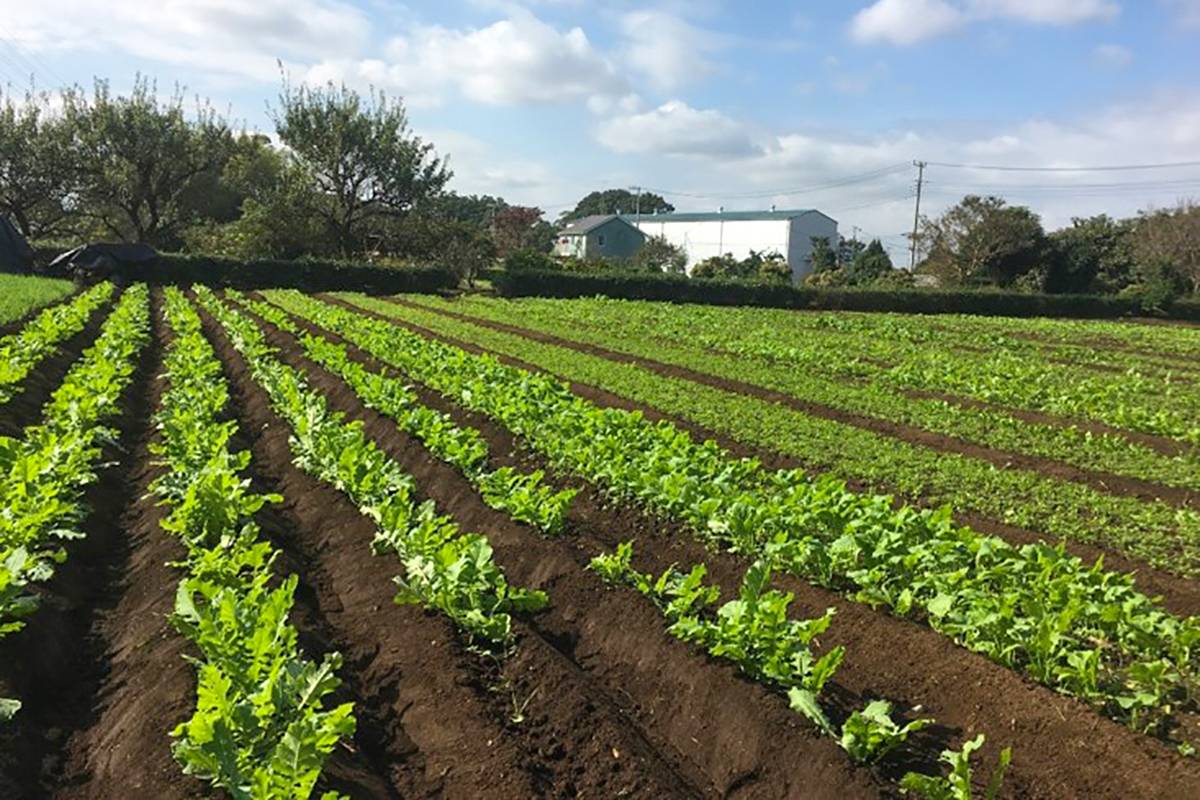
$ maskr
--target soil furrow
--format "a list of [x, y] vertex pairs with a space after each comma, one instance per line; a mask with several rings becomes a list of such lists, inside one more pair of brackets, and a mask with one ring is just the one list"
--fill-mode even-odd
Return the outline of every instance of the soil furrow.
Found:
[[1002, 469], [1018, 469], [1030, 471], [1052, 478], [1080, 483], [1102, 492], [1147, 501], [1159, 501], [1178, 506], [1196, 505], [1197, 497], [1194, 492], [1121, 475], [1084, 469], [1059, 461], [995, 448], [876, 417], [867, 416], [808, 401], [791, 394], [748, 383], [525, 328], [443, 309], [414, 305], [399, 298], [389, 297], [389, 301], [401, 306], [439, 313], [451, 318], [621, 363], [630, 364], [662, 376], [681, 379], [784, 406], [812, 416], [848, 425], [939, 452], [952, 453], [986, 462]]
[[[467, 529], [484, 532], [495, 549], [497, 561], [512, 581], [549, 591], [551, 607], [525, 622], [530, 635], [521, 638], [520, 650], [544, 648], [574, 668], [560, 672], [577, 686], [568, 695], [556, 688], [559, 698], [596, 698], [610, 707], [612, 718], [568, 732], [586, 761], [614, 762], [614, 754], [643, 742], [642, 785], [632, 796], [663, 796], [662, 790], [648, 791], [653, 784], [696, 787], [703, 796], [780, 798], [796, 796], [875, 796], [888, 789], [866, 770], [854, 768], [833, 741], [818, 735], [779, 695], [740, 677], [731, 665], [711, 660], [667, 634], [661, 615], [646, 601], [629, 592], [611, 590], [584, 567], [601, 546], [582, 548], [570, 540], [549, 540], [486, 505], [467, 479], [385, 418], [364, 406], [345, 383], [305, 358], [291, 337], [257, 319], [292, 365], [306, 370], [311, 382], [337, 409], [364, 421], [367, 434], [418, 481], [420, 488]], [[538, 667], [534, 689], [553, 674], [546, 663]], [[625, 744], [606, 738], [624, 731]], [[805, 768], [791, 766], [799, 757]]]
[[[994, 760], [1001, 746], [1013, 745], [1015, 756], [1006, 787], [1011, 796], [1055, 798], [1187, 796], [1200, 791], [1200, 767], [1160, 743], [1097, 715], [1082, 703], [1060, 695], [962, 648], [929, 628], [880, 613], [789, 576], [779, 576], [775, 583], [796, 596], [794, 611], [800, 617], [817, 616], [830, 606], [839, 609], [825, 644], [845, 644], [848, 656], [835, 680], [843, 691], [842, 705], [880, 696], [896, 701], [898, 709], [918, 708], [938, 721], [941, 730], [931, 730], [930, 736], [988, 734], [983, 764]], [[748, 563], [743, 558], [707, 550], [682, 525], [646, 515], [628, 506], [615, 506], [588, 484], [555, 474], [555, 482], [581, 489], [572, 506], [567, 536], [576, 541], [595, 542], [607, 549], [634, 537], [642, 569], [661, 570], [673, 564], [707, 563], [710, 578], [721, 585], [726, 599], [732, 596]], [[499, 464], [554, 470], [509, 432], [481, 415], [466, 411], [424, 387], [414, 387], [423, 402], [482, 432]], [[349, 345], [351, 355], [374, 370], [383, 365]]]
[[[1175, 575], [1123, 555], [1087, 544], [1069, 540], [1064, 543], [1067, 551], [1090, 563], [1103, 556], [1106, 567], [1112, 570], [1133, 574], [1139, 590], [1151, 596], [1161, 596], [1165, 608], [1173, 613], [1184, 616], [1200, 614], [1200, 582]], [[685, 419], [665, 414], [649, 406], [639, 404], [597, 386], [575, 382], [558, 376], [568, 384], [572, 392], [599, 406], [638, 411], [651, 421], [665, 421], [688, 433], [697, 441], [711, 440], [735, 456], [756, 458], [769, 470], [801, 468], [810, 470], [812, 466], [768, 449], [752, 447]], [[437, 332], [408, 321], [384, 315], [347, 303], [332, 295], [318, 294], [318, 299], [478, 354], [487, 354], [508, 365], [534, 372], [549, 372], [542, 367], [480, 346], [472, 342]], [[1011, 525], [974, 514], [955, 513], [955, 520], [981, 533], [998, 536], [1017, 545], [1048, 540], [1045, 534]], [[848, 488], [862, 492], [887, 491], [887, 487], [871, 487], [861, 482], [847, 481]], [[897, 495], [895, 501], [898, 506], [908, 502], [918, 505], [927, 505], [921, 498], [905, 498]]]
[[[131, 455], [132, 504], [123, 516], [122, 525], [129, 553], [113, 605], [98, 614], [93, 633], [103, 644], [107, 668], [96, 696], [96, 712], [91, 724], [70, 738], [58, 798], [123, 798], [131, 791], [158, 798], [187, 798], [207, 795], [201, 782], [185, 776], [170, 754], [169, 730], [189, 714], [196, 683], [184, 656], [188, 649], [186, 641], [172, 630], [167, 618], [174, 605], [176, 578], [167, 563], [183, 557], [182, 547], [158, 527], [167, 511], [148, 496], [150, 483], [163, 473], [163, 467], [155, 465], [149, 447], [158, 434], [147, 426]], [[157, 409], [162, 395], [161, 356], [169, 338], [161, 314], [161, 295], [156, 290], [151, 297], [154, 340], [145, 405], [147, 416]]]
[[355, 709], [360, 722], [372, 732], [363, 744], [375, 761], [391, 766], [390, 782], [402, 796], [526, 798], [544, 796], [552, 783], [493, 713], [479, 658], [465, 651], [447, 619], [414, 606], [395, 605], [393, 578], [402, 568], [394, 556], [373, 556], [369, 547], [376, 528], [336, 489], [307, 475], [293, 464], [287, 424], [274, 412], [264, 391], [253, 380], [243, 359], [211, 317], [200, 308], [205, 331], [219, 354], [231, 383], [238, 421], [249, 437], [259, 480], [286, 499], [276, 508], [295, 540], [286, 543], [298, 562], [297, 571], [328, 626], [331, 643], [346, 660], [339, 674], [365, 703]]
[[20, 435], [23, 428], [41, 421], [42, 408], [61, 383], [82, 352], [94, 342], [98, 336], [103, 323], [119, 299], [120, 291], [116, 291], [109, 300], [94, 311], [81, 331], [58, 345], [53, 352], [39, 363], [21, 383], [18, 391], [14, 393], [7, 403], [0, 404], [0, 435], [16, 437]]
[[[147, 436], [152, 382], [159, 356], [157, 344], [152, 341], [139, 354], [137, 368], [121, 400], [122, 415], [111, 423], [118, 432], [117, 444], [104, 446], [98, 480], [84, 492], [84, 502], [89, 512], [81, 527], [86, 537], [66, 544], [68, 559], [45, 585], [37, 587], [42, 601], [24, 629], [0, 642], [0, 684], [25, 704], [15, 719], [0, 732], [0, 795], [16, 798], [52, 796], [57, 789], [69, 789], [78, 776], [68, 770], [75, 762], [72, 737], [94, 727], [100, 713], [101, 689], [114, 667], [103, 623], [120, 602], [128, 572], [135, 566], [125, 524], [133, 518], [138, 499], [138, 448]], [[146, 752], [146, 779], [157, 782], [164, 770], [161, 753]]]

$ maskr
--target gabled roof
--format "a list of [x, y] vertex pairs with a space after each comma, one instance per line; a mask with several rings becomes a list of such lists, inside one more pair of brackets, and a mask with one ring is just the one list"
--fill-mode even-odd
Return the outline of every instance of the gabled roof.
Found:
[[627, 218], [614, 214], [605, 215], [591, 215], [570, 222], [559, 231], [560, 235], [585, 235], [607, 223], [616, 220], [632, 225]]
[[717, 221], [757, 221], [788, 220], [812, 214], [829, 217], [816, 209], [793, 209], [785, 210], [702, 212], [678, 212], [651, 214], [643, 214], [635, 218], [627, 214], [624, 218], [640, 222], [694, 222]]

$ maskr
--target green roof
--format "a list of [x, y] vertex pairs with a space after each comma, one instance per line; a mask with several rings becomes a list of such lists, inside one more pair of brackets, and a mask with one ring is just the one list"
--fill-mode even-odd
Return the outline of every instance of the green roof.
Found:
[[703, 212], [679, 212], [635, 215], [623, 214], [623, 218], [631, 221], [652, 222], [752, 221], [787, 220], [811, 214], [827, 215], [814, 209], [791, 209], [787, 210]]

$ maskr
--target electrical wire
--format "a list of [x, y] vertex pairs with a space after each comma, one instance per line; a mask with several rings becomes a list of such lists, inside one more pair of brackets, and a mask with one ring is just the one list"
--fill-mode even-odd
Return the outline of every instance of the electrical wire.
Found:
[[1083, 166], [1075, 167], [1047, 167], [992, 165], [965, 164], [928, 161], [926, 165], [946, 168], [991, 171], [1022, 172], [1105, 172], [1150, 170], [1179, 168], [1200, 166], [1200, 161], [1128, 165]]

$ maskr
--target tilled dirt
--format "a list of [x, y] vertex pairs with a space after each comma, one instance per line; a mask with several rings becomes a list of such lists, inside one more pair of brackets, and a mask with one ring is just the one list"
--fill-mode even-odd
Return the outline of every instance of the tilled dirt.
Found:
[[[84, 495], [90, 513], [82, 526], [87, 538], [66, 543], [69, 558], [41, 590], [42, 604], [23, 630], [0, 643], [0, 666], [5, 682], [26, 705], [3, 733], [0, 793], [7, 797], [84, 796], [89, 797], [130, 796], [120, 788], [146, 786], [153, 796], [184, 797], [192, 795], [170, 758], [166, 728], [188, 701], [191, 681], [164, 627], [160, 561], [172, 553], [142, 536], [149, 511], [139, 500], [148, 480], [144, 449], [155, 390], [151, 381], [160, 357], [155, 342], [143, 349], [136, 373], [123, 399], [124, 412], [114, 425], [120, 434], [117, 446], [105, 448], [99, 480]], [[85, 771], [119, 770], [120, 780], [77, 793], [88, 781]], [[116, 732], [97, 728], [102, 719], [119, 728]]]
[[[817, 616], [830, 606], [839, 611], [823, 645], [844, 644], [848, 653], [833, 690], [843, 711], [867, 698], [886, 697], [902, 711], [917, 708], [940, 724], [918, 743], [905, 767], [917, 766], [944, 745], [947, 737], [967, 737], [983, 731], [989, 738], [981, 763], [993, 762], [1001, 746], [1012, 745], [1016, 754], [1005, 791], [1012, 796], [1052, 798], [1190, 796], [1200, 791], [1200, 769], [1162, 744], [1099, 716], [1081, 703], [1059, 695], [985, 659], [965, 651], [926, 627], [889, 617], [787, 576], [777, 578], [777, 584], [796, 596], [794, 611], [800, 617]], [[706, 563], [726, 598], [732, 596], [748, 563], [741, 558], [707, 551], [677, 524], [649, 517], [630, 507], [613, 507], [590, 486], [556, 475], [556, 482], [582, 489], [572, 505], [568, 532], [562, 541], [547, 542], [528, 530], [504, 521], [474, 498], [464, 478], [444, 475], [450, 468], [413, 457], [411, 446], [391, 445], [411, 470], [440, 475], [430, 482], [433, 491], [446, 491], [448, 507], [460, 509], [493, 539], [498, 556], [511, 576], [521, 575], [521, 551], [533, 551], [535, 565], [551, 564], [564, 557], [582, 564], [581, 551], [591, 553], [635, 537], [640, 568], [659, 571], [672, 564]], [[546, 464], [503, 429], [479, 415], [467, 412], [423, 387], [415, 387], [423, 402], [484, 433], [496, 463], [545, 468]], [[381, 445], [406, 438], [386, 422], [367, 425]], [[528, 574], [548, 582], [556, 606], [561, 602], [555, 590], [561, 578], [542, 565]], [[509, 528], [523, 533], [511, 556], [503, 543]], [[337, 397], [349, 391], [327, 378], [318, 378], [327, 393]], [[382, 369], [378, 362], [350, 346], [352, 356], [373, 369]], [[372, 413], [349, 401], [354, 417], [375, 419]]]
[[[1164, 608], [1183, 616], [1200, 614], [1200, 582], [1159, 569], [1139, 560], [1091, 545], [1074, 541], [1065, 541], [1066, 550], [1090, 562], [1103, 555], [1107, 568], [1133, 574], [1138, 589], [1151, 596], [1162, 596]], [[573, 392], [601, 406], [639, 411], [650, 420], [662, 420], [690, 433], [697, 441], [712, 440], [736, 456], [757, 458], [769, 469], [797, 468], [813, 469], [814, 466], [763, 448], [753, 447], [679, 417], [668, 415], [595, 386], [568, 381]], [[407, 321], [361, 309], [329, 295], [319, 295], [323, 300], [449, 343], [475, 353], [487, 353], [510, 365], [532, 371], [547, 372], [540, 366], [488, 350], [466, 340], [444, 335]], [[1047, 534], [1010, 525], [980, 515], [956, 513], [957, 521], [982, 533], [999, 536], [1017, 545], [1047, 540]], [[857, 491], [887, 491], [887, 487], [869, 487], [860, 482], [849, 481], [848, 486]], [[920, 498], [905, 498], [919, 505], [926, 505]]]
[[[549, 591], [551, 607], [531, 618], [518, 620], [518, 651], [504, 673], [521, 676], [526, 687], [515, 695], [528, 701], [527, 715], [534, 721], [572, 720], [550, 742], [560, 757], [576, 763], [571, 770], [602, 768], [615, 771], [625, 759], [635, 784], [604, 786], [600, 793], [571, 787], [582, 796], [646, 796], [825, 797], [874, 796], [889, 789], [868, 771], [853, 767], [833, 742], [816, 734], [775, 694], [740, 677], [732, 667], [706, 659], [665, 633], [663, 621], [652, 605], [629, 593], [610, 591], [584, 567], [593, 551], [547, 540], [486, 506], [472, 486], [455, 470], [432, 456], [391, 422], [362, 406], [346, 384], [305, 359], [289, 336], [264, 325], [288, 362], [307, 371], [311, 384], [337, 409], [365, 422], [366, 433], [415, 478], [422, 491], [469, 530], [485, 532], [495, 549], [497, 560], [512, 582]], [[791, 767], [796, 758], [807, 765], [802, 772]]]

